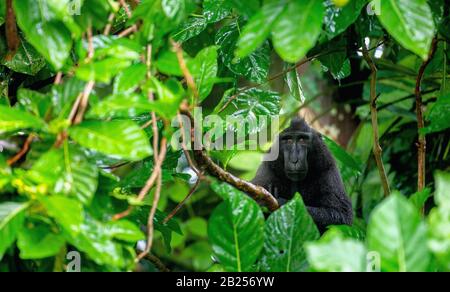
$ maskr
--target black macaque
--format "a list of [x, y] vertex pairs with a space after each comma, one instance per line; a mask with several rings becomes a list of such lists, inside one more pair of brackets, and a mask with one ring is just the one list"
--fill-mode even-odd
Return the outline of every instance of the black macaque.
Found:
[[322, 139], [321, 135], [309, 126], [303, 119], [295, 118], [289, 127], [280, 134], [278, 139], [279, 151], [278, 159], [274, 161], [264, 161], [260, 167], [252, 183], [263, 187], [274, 195], [281, 205], [292, 199], [296, 192], [300, 193], [310, 213], [320, 232], [323, 233], [328, 225], [351, 225], [353, 221], [353, 214], [351, 201], [346, 194], [340, 174], [333, 157]]

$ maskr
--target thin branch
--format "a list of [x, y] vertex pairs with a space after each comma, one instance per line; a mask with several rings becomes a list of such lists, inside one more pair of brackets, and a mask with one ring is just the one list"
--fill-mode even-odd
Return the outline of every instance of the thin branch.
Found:
[[246, 91], [251, 89], [258, 88], [259, 88], [284, 76], [289, 73], [314, 60], [320, 57], [340, 51], [342, 49], [337, 49], [330, 51], [326, 52], [317, 54], [313, 56], [306, 58], [302, 60], [296, 64], [290, 67], [285, 70], [270, 77], [267, 81], [263, 83], [245, 87], [241, 89], [226, 102], [219, 111], [219, 113], [223, 112], [231, 103], [234, 100], [241, 94]]
[[76, 125], [82, 122], [85, 113], [88, 105], [89, 103], [89, 98], [92, 91], [95, 85], [95, 81], [89, 81], [85, 87], [82, 95], [78, 110], [78, 112], [74, 120], [74, 124]]
[[418, 192], [422, 191], [425, 187], [426, 161], [426, 136], [421, 133], [421, 131], [424, 127], [423, 108], [423, 104], [421, 88], [422, 80], [426, 69], [429, 64], [434, 56], [437, 49], [437, 39], [434, 37], [431, 47], [427, 60], [424, 61], [420, 67], [416, 82], [415, 90], [416, 104], [416, 111], [419, 137], [417, 146], [418, 148]]
[[199, 186], [201, 182], [201, 178], [197, 178], [197, 180], [195, 184], [191, 189], [185, 198], [177, 205], [163, 221], [163, 224], [165, 224], [169, 222], [179, 211], [186, 203], [192, 196], [195, 192]]
[[188, 68], [185, 60], [183, 55], [183, 51], [180, 44], [176, 42], [172, 41], [171, 42], [177, 56], [178, 62], [185, 78], [188, 86], [190, 88], [194, 95], [194, 100], [193, 104], [194, 106], [198, 104], [199, 93], [193, 77]]
[[[241, 179], [227, 172], [219, 166], [202, 150], [194, 150], [194, 157], [199, 167], [209, 172], [213, 176], [220, 180], [229, 184], [246, 193], [255, 200], [262, 203], [267, 206], [270, 211], [274, 211], [278, 209], [279, 205], [277, 201], [270, 192], [259, 186], [257, 186], [247, 181]], [[181, 114], [186, 115], [191, 121], [191, 127], [193, 127], [194, 123], [194, 119], [192, 115], [189, 110], [188, 106], [185, 103], [180, 110]], [[191, 135], [192, 143], [193, 143], [196, 135]], [[192, 133], [194, 132], [194, 128], [190, 128]]]
[[108, 18], [108, 22], [104, 30], [103, 35], [107, 36], [108, 35], [110, 34], [112, 27], [115, 16], [115, 14], [113, 13], [111, 13]]
[[125, 37], [135, 32], [137, 32], [138, 28], [137, 25], [133, 25], [129, 27], [118, 34], [119, 37]]
[[377, 68], [365, 46], [363, 46], [363, 56], [370, 68], [372, 73], [371, 72], [370, 92], [371, 100], [370, 104], [372, 125], [373, 129], [373, 139], [374, 137], [373, 146], [373, 151], [382, 184], [385, 196], [389, 196], [390, 192], [390, 188], [385, 168], [382, 159], [382, 149], [379, 142], [378, 114], [376, 102], [377, 98], [376, 88], [377, 84]]
[[35, 137], [35, 135], [34, 134], [30, 134], [27, 138], [21, 150], [13, 157], [7, 161], [7, 163], [10, 167], [11, 166], [17, 162], [29, 151], [31, 143], [32, 143]]
[[62, 81], [63, 74], [62, 72], [58, 72], [55, 77], [54, 84], [55, 85], [60, 85]]
[[6, 57], [6, 60], [10, 60], [13, 58], [17, 51], [19, 47], [20, 43], [16, 21], [16, 16], [13, 7], [12, 0], [7, 0], [6, 3], [6, 36], [8, 51], [8, 53]]
[[170, 271], [159, 258], [152, 254], [147, 254], [145, 257], [145, 259], [149, 260], [152, 264], [153, 263], [156, 268], [161, 272], [170, 272]]

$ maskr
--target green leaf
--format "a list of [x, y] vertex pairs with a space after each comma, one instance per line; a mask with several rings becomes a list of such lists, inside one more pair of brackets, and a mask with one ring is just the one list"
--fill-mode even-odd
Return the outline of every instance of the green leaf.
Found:
[[42, 204], [46, 209], [49, 215], [56, 220], [56, 221], [64, 230], [70, 234], [75, 235], [79, 233], [81, 229], [81, 225], [83, 221], [83, 208], [80, 202], [76, 200], [62, 196], [47, 196], [39, 198], [39, 199]]
[[280, 56], [285, 60], [289, 62], [296, 62], [305, 56], [310, 49], [314, 46], [319, 35], [320, 35], [324, 13], [324, 7], [322, 1], [312, 0], [291, 0], [286, 9], [281, 15], [278, 20], [274, 23], [272, 31], [272, 37], [275, 49]]
[[6, 2], [4, 1], [0, 1], [0, 25], [1, 25], [5, 22], [6, 6]]
[[126, 59], [118, 58], [107, 58], [101, 61], [97, 61], [82, 65], [77, 69], [76, 74], [77, 78], [84, 81], [94, 81], [106, 83], [110, 83], [111, 79], [115, 77], [119, 73], [131, 65], [131, 61]]
[[217, 50], [219, 49], [215, 46], [211, 46], [204, 49], [199, 52], [193, 61], [189, 63], [189, 66], [195, 82], [196, 83], [200, 99], [200, 102], [207, 98], [211, 92], [216, 81], [217, 74], [218, 70], [218, 66], [217, 59], [218, 55]]
[[2, 60], [1, 64], [16, 72], [17, 72], [34, 76], [43, 68], [45, 67], [46, 63], [45, 59], [31, 46], [28, 42], [21, 38], [20, 46], [19, 49], [11, 60]]
[[76, 35], [80, 33], [79, 29], [69, 14], [69, 0], [23, 0], [19, 1], [14, 1], [14, 9], [16, 13], [18, 25], [25, 33], [27, 39], [46, 59], [56, 69], [60, 69], [66, 62], [72, 47], [72, 32]]
[[409, 199], [410, 202], [413, 203], [417, 210], [421, 211], [424, 207], [426, 202], [431, 196], [431, 191], [429, 188], [425, 188], [425, 189], [412, 195]]
[[297, 100], [303, 103], [305, 102], [304, 90], [303, 89], [302, 84], [298, 70], [290, 70], [286, 75], [285, 80], [287, 85], [289, 89], [290, 94]]
[[331, 39], [340, 34], [344, 32], [349, 26], [355, 22], [360, 14], [362, 9], [366, 4], [369, 0], [350, 0], [343, 8], [336, 7], [332, 0], [328, 0], [325, 2], [326, 8], [324, 24], [325, 29], [328, 39]]
[[87, 121], [68, 130], [70, 137], [84, 147], [106, 154], [118, 159], [126, 159], [132, 161], [138, 161], [152, 155], [152, 150], [147, 136], [143, 130], [135, 123], [131, 121], [113, 121], [109, 122], [97, 121]]
[[[223, 115], [228, 115], [231, 117], [227, 121], [237, 120], [241, 123], [245, 123], [249, 125], [248, 131], [252, 133], [256, 132], [267, 126], [260, 118], [263, 117], [277, 116], [280, 112], [280, 102], [281, 98], [278, 93], [270, 91], [265, 91], [257, 88], [253, 88], [233, 95], [234, 90], [226, 92], [221, 102], [216, 109], [216, 113], [220, 109], [232, 99], [231, 103], [223, 113]], [[231, 129], [236, 130], [236, 126], [231, 124], [229, 125]]]
[[346, 180], [351, 177], [354, 177], [360, 175], [362, 170], [362, 164], [353, 157], [346, 151], [335, 142], [331, 139], [327, 137], [324, 137], [324, 141], [336, 160], [341, 170], [342, 175], [345, 181]]
[[427, 59], [430, 47], [435, 31], [435, 27], [430, 7], [427, 4], [426, 0], [387, 0], [382, 2], [380, 15], [378, 17], [384, 27], [402, 46], [418, 55], [423, 59]]
[[239, 36], [239, 25], [238, 21], [235, 21], [224, 27], [216, 33], [216, 45], [220, 46], [220, 55], [221, 53], [223, 63], [234, 73], [246, 77], [248, 80], [260, 83], [264, 82], [268, 76], [270, 64], [270, 56], [271, 50], [268, 42], [265, 42], [263, 46], [244, 58], [235, 58], [234, 53]]
[[450, 115], [448, 114], [450, 111], [450, 93], [448, 93], [439, 97], [437, 102], [433, 106], [431, 110], [427, 116], [427, 120], [430, 121], [430, 125], [426, 127], [423, 131], [423, 133], [428, 134], [442, 131], [448, 129], [450, 126]]
[[242, 14], [247, 16], [249, 17], [256, 13], [257, 12], [259, 8], [260, 2], [259, 0], [248, 0], [244, 1], [238, 0], [228, 0], [230, 5], [237, 10]]
[[119, 220], [121, 221], [116, 221], [110, 222], [106, 225], [110, 228], [109, 232], [112, 237], [121, 240], [134, 243], [140, 240], [144, 240], [145, 236], [138, 226], [131, 222], [126, 220]]
[[312, 243], [307, 243], [305, 247], [307, 253], [308, 261], [313, 271], [322, 272], [362, 272], [366, 271], [365, 265], [367, 252], [363, 243], [353, 239], [347, 239], [337, 234], [331, 237], [323, 238], [319, 241]]
[[203, 17], [193, 17], [186, 21], [172, 36], [172, 38], [176, 41], [180, 42], [184, 42], [198, 35], [206, 29], [207, 25], [207, 20], [206, 18], [202, 16]]
[[26, 110], [34, 115], [39, 117], [44, 118], [48, 111], [52, 100], [48, 96], [38, 92], [27, 89], [22, 88], [18, 90], [17, 97], [18, 103]]
[[283, 206], [278, 210], [271, 214], [266, 223], [265, 230], [264, 250], [261, 259], [261, 270], [268, 272], [294, 272], [305, 271], [307, 267], [306, 254], [304, 247], [305, 242], [310, 241], [317, 240], [320, 236], [319, 232], [313, 220], [309, 214], [301, 198], [298, 194], [289, 203]]
[[89, 204], [92, 200], [98, 185], [98, 170], [95, 164], [89, 162], [83, 152], [74, 146], [68, 146], [68, 144], [64, 144], [64, 149], [53, 149], [42, 156], [40, 158], [27, 173], [27, 178], [33, 181], [41, 186], [45, 185], [51, 194], [64, 195], [70, 195], [76, 198], [83, 204]]
[[40, 130], [45, 127], [45, 122], [39, 118], [32, 115], [26, 112], [16, 109], [1, 105], [0, 106], [0, 134], [2, 133], [28, 129]]
[[134, 92], [139, 85], [145, 78], [147, 71], [146, 65], [139, 63], [131, 66], [120, 73], [117, 76], [114, 83], [114, 93], [129, 93]]
[[435, 197], [435, 201], [438, 206], [445, 209], [450, 210], [450, 173], [448, 172], [437, 172], [435, 175], [436, 188]]
[[238, 47], [236, 51], [236, 55], [241, 58], [243, 58], [247, 56], [261, 46], [264, 42], [269, 36], [274, 24], [278, 19], [285, 8], [286, 1], [270, 1], [269, 3], [265, 4], [259, 12], [251, 18], [247, 25], [243, 28], [242, 33], [238, 42]]
[[416, 271], [427, 271], [431, 259], [429, 251], [427, 247], [427, 229], [419, 213], [412, 204], [408, 200], [398, 193], [394, 193], [373, 211], [369, 224], [367, 234], [367, 239], [368, 249], [379, 253], [381, 260], [381, 270], [386, 272], [403, 271], [415, 272]]
[[244, 194], [234, 189], [230, 189], [230, 192], [226, 195], [230, 198], [219, 205], [213, 212], [209, 220], [208, 231], [209, 238], [215, 255], [227, 271], [250, 271], [258, 257], [263, 246], [264, 226], [264, 216], [257, 203]]
[[49, 226], [42, 224], [38, 224], [40, 225], [24, 228], [18, 235], [18, 240], [17, 244], [20, 250], [20, 258], [25, 260], [32, 259], [41, 259], [54, 256], [58, 254], [65, 243], [64, 237], [60, 234], [55, 233]]
[[204, 0], [203, 3], [203, 14], [208, 22], [211, 23], [217, 22], [223, 19], [228, 16], [231, 12], [231, 6], [230, 6], [228, 1], [226, 0]]
[[110, 265], [108, 266], [123, 268], [125, 259], [121, 245], [113, 241], [112, 237], [117, 234], [114, 234], [109, 227], [87, 216], [80, 226], [80, 231], [76, 234], [68, 234], [66, 239], [79, 250], [85, 253], [95, 262], [100, 265]]
[[17, 235], [23, 227], [25, 216], [24, 211], [28, 208], [29, 204], [25, 203], [7, 202], [2, 202], [0, 205], [0, 238], [1, 236], [0, 245], [0, 259], [2, 258], [5, 252], [16, 239]]
[[151, 111], [150, 101], [146, 97], [141, 94], [128, 93], [121, 93], [110, 96], [96, 104], [91, 108], [87, 115], [88, 118], [98, 118], [102, 119], [109, 118], [121, 118], [134, 117], [150, 111]]

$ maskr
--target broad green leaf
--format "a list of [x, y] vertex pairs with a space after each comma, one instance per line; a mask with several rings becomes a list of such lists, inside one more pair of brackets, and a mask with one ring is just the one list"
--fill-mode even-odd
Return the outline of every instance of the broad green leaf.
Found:
[[201, 238], [207, 238], [207, 221], [203, 218], [199, 217], [195, 217], [190, 219], [185, 223], [185, 224], [186, 229], [193, 235], [194, 235]]
[[113, 121], [109, 122], [97, 121], [87, 121], [68, 130], [70, 137], [82, 146], [119, 159], [126, 159], [132, 161], [138, 161], [152, 155], [152, 150], [147, 136], [143, 130], [135, 123], [131, 121]]
[[314, 46], [321, 31], [324, 12], [323, 2], [315, 0], [291, 0], [288, 4], [286, 9], [275, 22], [273, 25], [272, 33], [272, 37], [275, 49], [280, 56], [286, 61], [291, 62], [296, 62], [305, 56], [310, 49]]
[[270, 64], [270, 56], [271, 50], [268, 42], [265, 42], [264, 45], [259, 48], [245, 58], [235, 58], [234, 53], [239, 36], [239, 23], [235, 21], [230, 24], [222, 28], [216, 35], [216, 45], [220, 46], [220, 53], [223, 63], [234, 73], [246, 77], [248, 80], [260, 83], [264, 82], [268, 76]]
[[414, 193], [409, 199], [410, 202], [413, 203], [417, 210], [421, 211], [424, 207], [426, 202], [431, 196], [431, 191], [429, 188], [425, 188], [425, 189], [419, 192]]
[[242, 33], [238, 42], [238, 47], [236, 51], [236, 55], [241, 58], [243, 58], [247, 56], [261, 46], [264, 42], [269, 36], [274, 24], [278, 19], [285, 8], [287, 1], [270, 1], [269, 3], [265, 4], [259, 12], [251, 18], [247, 25], [243, 28]]
[[199, 52], [193, 61], [189, 63], [189, 66], [195, 82], [196, 83], [200, 99], [200, 102], [207, 98], [211, 92], [216, 81], [217, 74], [218, 70], [218, 66], [217, 59], [218, 55], [217, 50], [219, 49], [215, 46], [211, 46], [206, 48]]
[[146, 65], [139, 63], [131, 66], [120, 73], [117, 76], [114, 83], [114, 93], [129, 93], [134, 92], [139, 85], [145, 78], [147, 71]]
[[[182, 77], [183, 73], [179, 65], [179, 62], [176, 53], [172, 51], [168, 50], [166, 50], [159, 55], [155, 63], [156, 67], [157, 67], [158, 71], [164, 74], [169, 75]], [[186, 60], [186, 62], [190, 62], [188, 54], [184, 54], [184, 60]]]
[[386, 0], [381, 3], [381, 12], [378, 17], [384, 27], [402, 46], [418, 55], [425, 60], [428, 56], [430, 47], [435, 31], [435, 27], [430, 7], [428, 5], [426, 0]]
[[[223, 99], [216, 109], [217, 112], [219, 110], [232, 99], [231, 103], [223, 113], [223, 115], [228, 115], [227, 121], [233, 122], [234, 119], [240, 123], [240, 127], [246, 124], [248, 125], [248, 132], [253, 133], [257, 132], [266, 126], [265, 122], [261, 121], [261, 117], [269, 118], [278, 115], [280, 112], [280, 103], [281, 97], [275, 92], [262, 90], [257, 88], [253, 88], [233, 95], [233, 91], [226, 92]], [[230, 125], [231, 129], [236, 130], [236, 126]]]
[[217, 22], [223, 19], [228, 16], [231, 12], [231, 7], [229, 4], [228, 0], [204, 0], [203, 3], [203, 14], [208, 22], [211, 23]]
[[109, 118], [121, 118], [134, 117], [147, 112], [151, 111], [150, 103], [147, 97], [141, 94], [127, 93], [121, 93], [110, 96], [96, 104], [91, 108], [87, 115], [88, 118], [98, 118], [102, 119]]
[[324, 137], [324, 141], [336, 160], [340, 168], [342, 176], [343, 176], [344, 180], [360, 175], [362, 170], [362, 164], [357, 159], [353, 157], [344, 149], [331, 139], [327, 137]]
[[49, 106], [51, 105], [51, 100], [48, 95], [43, 94], [38, 92], [27, 89], [22, 88], [18, 90], [17, 97], [18, 103], [26, 110], [36, 116], [43, 118], [45, 117], [49, 110]]
[[448, 172], [437, 172], [435, 175], [436, 190], [435, 195], [435, 201], [437, 205], [441, 208], [443, 208], [450, 211], [450, 173]]
[[108, 229], [109, 227], [109, 232], [112, 238], [114, 238], [125, 241], [134, 243], [140, 240], [144, 240], [145, 236], [141, 230], [135, 224], [130, 221], [124, 220], [114, 221], [107, 224]]
[[45, 127], [45, 122], [39, 118], [28, 113], [20, 110], [1, 105], [0, 106], [0, 134], [2, 133], [28, 129], [40, 130]]
[[229, 4], [227, 5], [230, 5], [237, 10], [242, 14], [247, 16], [249, 17], [251, 16], [257, 12], [259, 8], [260, 2], [259, 0], [248, 0], [244, 1], [238, 0], [228, 0]]
[[19, 49], [11, 60], [2, 60], [1, 64], [16, 72], [34, 76], [43, 68], [45, 67], [46, 63], [45, 59], [27, 42], [21, 38], [20, 46]]
[[439, 267], [443, 271], [450, 272], [450, 210], [443, 207], [435, 208], [430, 212], [428, 218], [429, 233], [428, 240], [428, 246], [435, 256]]
[[6, 1], [0, 1], [0, 25], [1, 25], [5, 22], [6, 6]]
[[125, 259], [121, 245], [113, 241], [112, 238], [115, 234], [111, 232], [110, 228], [102, 223], [88, 217], [87, 217], [80, 226], [80, 231], [76, 234], [67, 234], [67, 240], [79, 250], [85, 253], [95, 262], [100, 265], [109, 265], [113, 267], [123, 268]]
[[20, 1], [14, 1], [14, 9], [16, 13], [19, 27], [25, 32], [26, 38], [46, 59], [55, 69], [59, 69], [64, 66], [72, 48], [72, 35], [78, 36], [81, 32], [69, 14], [69, 0], [22, 0]]
[[207, 19], [203, 16], [199, 17], [193, 17], [186, 21], [172, 36], [175, 41], [184, 42], [198, 35], [206, 29], [207, 25]]
[[28, 208], [29, 204], [25, 203], [7, 202], [2, 202], [0, 205], [0, 259], [2, 258], [5, 252], [16, 239], [17, 235], [23, 227], [25, 216], [24, 211]]
[[355, 221], [353, 226], [343, 225], [334, 225], [326, 227], [328, 228], [328, 229], [322, 238], [330, 237], [337, 237], [339, 236], [346, 239], [352, 239], [360, 241], [364, 241], [366, 237], [366, 235], [365, 230], [361, 227], [356, 225]]
[[[9, 184], [12, 178], [12, 171], [10, 166], [8, 165], [6, 160], [4, 156], [0, 154], [0, 194], [1, 192], [5, 186]], [[1, 150], [3, 146], [0, 146], [0, 148]]]
[[367, 234], [367, 243], [369, 251], [379, 252], [381, 260], [381, 270], [387, 272], [404, 271], [402, 272], [427, 271], [431, 257], [427, 245], [427, 228], [419, 213], [412, 204], [408, 200], [398, 193], [394, 193], [374, 210], [370, 219]]
[[330, 238], [322, 239], [319, 241], [312, 243], [307, 243], [305, 247], [309, 265], [313, 271], [322, 272], [362, 272], [366, 271], [365, 265], [367, 252], [363, 243], [353, 239], [346, 239], [338, 235]]
[[325, 29], [328, 39], [331, 39], [345, 31], [351, 24], [355, 22], [360, 14], [362, 9], [366, 4], [369, 0], [350, 0], [345, 6], [341, 7], [336, 7], [335, 3], [331, 3], [334, 1], [328, 0], [325, 2], [326, 8], [324, 24]]
[[25, 260], [32, 259], [41, 259], [54, 256], [58, 254], [65, 243], [65, 240], [62, 234], [55, 233], [49, 226], [41, 224], [23, 228], [18, 235], [18, 239], [17, 244], [20, 250], [20, 258]]
[[40, 158], [27, 173], [27, 178], [41, 186], [45, 186], [51, 194], [66, 195], [70, 195], [76, 198], [84, 204], [89, 204], [92, 200], [98, 185], [98, 170], [95, 164], [91, 163], [86, 157], [83, 152], [78, 149], [74, 146], [69, 146], [65, 143], [63, 149], [53, 149], [41, 156]]
[[423, 131], [423, 133], [430, 134], [430, 133], [439, 132], [448, 129], [450, 126], [450, 115], [448, 114], [450, 111], [450, 94], [446, 94], [439, 97], [437, 102], [433, 106], [429, 113], [427, 115], [427, 120], [430, 121], [430, 125], [426, 127]]
[[297, 100], [304, 104], [305, 100], [304, 91], [302, 85], [302, 84], [298, 70], [290, 70], [286, 75], [285, 80], [287, 85], [289, 89], [290, 94]]
[[96, 61], [86, 64], [81, 65], [77, 70], [76, 73], [77, 78], [84, 81], [94, 81], [106, 83], [110, 83], [111, 79], [115, 77], [119, 73], [131, 65], [131, 61], [126, 59], [118, 58], [107, 58], [100, 61]]
[[214, 210], [209, 220], [208, 231], [209, 239], [215, 255], [227, 271], [235, 271], [239, 272], [246, 271], [250, 271], [255, 262], [258, 258], [263, 246], [264, 226], [264, 216], [257, 203], [244, 194], [234, 189], [230, 189], [230, 192], [225, 195], [229, 197]]
[[261, 260], [261, 270], [268, 272], [294, 272], [305, 271], [307, 267], [306, 254], [304, 247], [305, 242], [310, 241], [317, 240], [320, 235], [318, 230], [313, 220], [309, 214], [299, 194], [297, 194], [289, 203], [283, 206], [278, 210], [271, 214], [266, 223], [265, 230], [264, 248]]
[[83, 221], [83, 208], [80, 202], [74, 199], [69, 198], [62, 196], [46, 196], [44, 197], [38, 198], [47, 211], [49, 216], [55, 219], [56, 221], [68, 234], [75, 235], [79, 233], [81, 229], [81, 225]]
[[179, 106], [182, 99], [184, 95], [180, 86], [179, 82], [171, 79], [164, 84], [155, 78], [151, 78], [148, 84], [148, 89], [156, 95], [158, 99], [149, 103], [150, 110], [167, 119], [170, 120], [177, 115]]

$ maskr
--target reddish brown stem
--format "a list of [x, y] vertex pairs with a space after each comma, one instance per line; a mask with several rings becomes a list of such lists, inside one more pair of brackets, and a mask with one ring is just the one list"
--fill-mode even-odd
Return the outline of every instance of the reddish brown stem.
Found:
[[16, 18], [12, 3], [12, 0], [7, 0], [6, 3], [6, 38], [7, 42], [8, 50], [7, 60], [11, 60], [14, 56], [18, 49], [20, 44], [20, 39], [18, 35], [17, 25], [16, 22]]
[[375, 64], [369, 54], [367, 48], [363, 45], [363, 54], [364, 58], [369, 66], [371, 70], [370, 95], [371, 99], [370, 106], [372, 123], [373, 131], [373, 151], [379, 173], [383, 188], [385, 196], [389, 196], [390, 192], [390, 188], [389, 183], [384, 165], [382, 159], [382, 149], [379, 140], [378, 115], [376, 102], [377, 98], [376, 88], [377, 84], [377, 68]]
[[436, 53], [438, 40], [435, 37], [432, 42], [431, 48], [427, 59], [421, 64], [418, 75], [416, 81], [415, 91], [416, 103], [416, 110], [418, 129], [418, 135], [419, 135], [417, 147], [418, 147], [418, 192], [422, 191], [425, 187], [426, 179], [425, 180], [426, 168], [426, 136], [421, 133], [421, 131], [424, 127], [423, 108], [423, 104], [421, 86], [423, 77], [426, 69], [429, 64]]
[[29, 151], [31, 143], [32, 143], [35, 137], [35, 135], [34, 134], [30, 134], [26, 140], [21, 150], [13, 157], [7, 161], [7, 163], [10, 167], [11, 166], [17, 162]]

